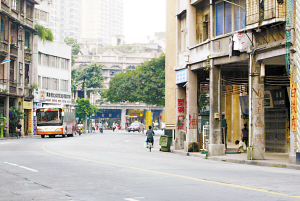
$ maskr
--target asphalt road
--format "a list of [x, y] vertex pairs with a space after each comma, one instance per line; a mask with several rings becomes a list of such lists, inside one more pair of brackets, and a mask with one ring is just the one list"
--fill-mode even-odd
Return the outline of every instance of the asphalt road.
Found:
[[146, 136], [141, 134], [135, 133], [104, 131], [104, 134], [95, 133], [65, 138], [60, 137], [43, 139], [38, 137], [7, 140], [0, 140], [0, 200], [10, 201], [45, 200], [65, 200], [88, 201], [92, 200], [115, 201], [123, 200], [130, 201], [144, 201], [153, 200], [157, 201], [230, 200], [264, 200], [300, 200], [300, 171], [296, 170], [228, 163], [178, 155], [171, 153], [159, 151], [159, 135], [155, 136], [154, 148], [151, 152], [143, 146]]

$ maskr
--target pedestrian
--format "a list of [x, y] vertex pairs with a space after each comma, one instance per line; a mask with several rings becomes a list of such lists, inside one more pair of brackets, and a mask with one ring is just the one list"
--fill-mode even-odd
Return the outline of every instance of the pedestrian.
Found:
[[20, 138], [21, 136], [21, 130], [22, 126], [20, 121], [16, 127], [17, 137]]
[[145, 127], [142, 121], [140, 125], [140, 130], [142, 133], [143, 135], [144, 133], [144, 129]]
[[3, 131], [4, 137], [5, 139], [7, 132], [7, 128], [8, 128], [7, 124], [6, 124]]
[[113, 132], [114, 132], [117, 126], [117, 123], [115, 122], [113, 122]]
[[241, 138], [244, 143], [245, 143], [246, 147], [248, 146], [248, 134], [249, 132], [247, 127], [247, 123], [245, 123], [244, 126], [243, 130], [242, 128]]
[[240, 150], [244, 150], [242, 151], [245, 152], [247, 148], [246, 147], [245, 143], [242, 141], [237, 140], [236, 139], [235, 144], [239, 146], [237, 150], [237, 152], [240, 152]]

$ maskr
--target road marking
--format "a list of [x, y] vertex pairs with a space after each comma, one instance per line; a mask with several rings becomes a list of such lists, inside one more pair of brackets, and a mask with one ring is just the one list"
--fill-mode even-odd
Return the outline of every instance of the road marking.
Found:
[[34, 172], [40, 172], [38, 171], [24, 166], [19, 166], [19, 165], [7, 162], [3, 162], [6, 164], [7, 164], [21, 168]]
[[131, 169], [138, 170], [146, 172], [150, 172], [158, 174], [166, 175], [168, 176], [182, 178], [190, 180], [198, 181], [206, 183], [214, 184], [232, 187], [246, 190], [255, 191], [265, 193], [278, 195], [288, 197], [299, 198], [300, 200], [300, 195], [292, 195], [281, 193], [263, 189], [255, 188], [244, 186], [219, 182], [202, 179], [186, 176], [169, 173], [156, 171], [152, 170], [123, 165], [116, 164], [104, 162], [93, 160], [82, 158], [71, 156], [60, 154], [49, 150], [45, 147], [47, 144], [54, 143], [52, 142], [48, 143], [45, 143], [42, 147], [46, 152], [63, 157], [81, 160], [84, 161], [92, 162], [102, 164], [118, 167], [121, 167]]
[[131, 198], [124, 198], [124, 200], [129, 201], [140, 201], [132, 198]]

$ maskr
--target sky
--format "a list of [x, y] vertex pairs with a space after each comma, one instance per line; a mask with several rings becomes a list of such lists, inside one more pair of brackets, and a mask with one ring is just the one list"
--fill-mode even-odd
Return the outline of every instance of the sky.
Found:
[[153, 37], [155, 32], [166, 32], [166, 0], [123, 0], [124, 4], [124, 34], [126, 43], [143, 43], [147, 42], [147, 36]]

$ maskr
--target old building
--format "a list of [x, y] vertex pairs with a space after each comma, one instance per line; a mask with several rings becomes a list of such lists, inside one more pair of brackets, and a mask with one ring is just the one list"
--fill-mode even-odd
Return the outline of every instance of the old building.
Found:
[[[135, 70], [137, 66], [144, 62], [160, 56], [163, 52], [158, 44], [154, 43], [148, 44], [132, 44], [120, 46], [106, 47], [102, 47], [98, 45], [89, 45], [87, 46], [83, 45], [80, 54], [75, 56], [74, 55], [75, 63], [72, 68], [82, 69], [94, 62], [102, 64], [102, 68], [104, 79], [104, 85], [107, 89], [109, 86], [109, 81], [117, 74], [125, 70]], [[146, 124], [147, 115], [150, 120], [147, 125], [151, 125], [151, 114], [152, 116], [152, 120], [162, 123], [163, 119], [164, 107], [146, 105], [143, 103], [113, 103], [115, 104], [108, 103], [100, 104], [99, 94], [90, 94], [90, 101], [99, 108], [96, 118], [99, 120], [105, 121], [112, 118], [121, 123], [121, 128], [125, 129], [126, 122], [129, 123], [136, 121], [142, 121]], [[82, 91], [78, 91], [74, 98], [80, 97], [83, 98]]]
[[2, 0], [1, 3], [0, 13], [1, 21], [0, 44], [0, 58], [1, 62], [0, 69], [0, 86], [1, 90], [0, 101], [0, 113], [7, 118], [7, 123], [9, 126], [9, 108], [15, 106], [25, 112], [25, 118], [22, 124], [22, 135], [27, 135], [32, 133], [32, 102], [33, 98], [32, 87], [32, 51], [33, 45], [34, 23], [34, 6], [38, 2], [33, 0], [14, 0], [10, 1], [6, 0]]
[[[290, 131], [296, 120], [290, 119], [291, 92], [290, 87], [290, 78], [293, 74], [290, 62], [289, 56], [293, 51], [293, 37], [287, 43], [286, 29], [294, 24], [289, 24], [293, 11], [290, 5], [291, 1], [264, 0], [260, 1], [243, 0], [227, 1], [203, 0], [168, 0], [168, 19], [167, 34], [171, 39], [167, 39], [166, 58], [166, 92], [175, 100], [175, 104], [166, 105], [166, 127], [173, 130], [174, 140], [173, 145], [175, 149], [188, 149], [188, 145], [194, 142], [199, 142], [202, 147], [203, 141], [201, 119], [205, 117], [204, 110], [209, 109], [209, 132], [208, 149], [211, 156], [224, 154], [227, 141], [241, 140], [241, 130], [244, 124], [248, 125], [249, 130], [248, 155], [250, 159], [264, 159], [265, 151], [286, 153], [293, 149], [294, 143], [290, 143]], [[201, 96], [208, 93], [209, 105], [202, 107]], [[295, 153], [290, 154], [291, 162], [295, 162]], [[176, 118], [172, 118], [175, 110]], [[172, 44], [172, 39], [177, 42]]]

